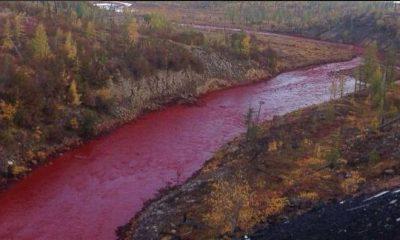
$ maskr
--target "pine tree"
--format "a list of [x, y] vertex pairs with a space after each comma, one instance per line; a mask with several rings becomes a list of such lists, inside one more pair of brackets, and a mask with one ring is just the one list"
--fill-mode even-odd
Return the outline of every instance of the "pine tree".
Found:
[[128, 43], [131, 45], [135, 43], [136, 42], [139, 35], [138, 32], [138, 26], [136, 20], [133, 18], [129, 20], [126, 25], [126, 31]]
[[96, 33], [94, 32], [96, 31], [94, 25], [92, 21], [89, 21], [86, 26], [85, 32], [87, 37], [94, 37]]
[[373, 76], [376, 72], [376, 71], [379, 67], [378, 58], [377, 56], [378, 52], [376, 43], [372, 43], [374, 44], [369, 45], [366, 50], [363, 58], [364, 64], [362, 70], [363, 68], [363, 76], [365, 83], [370, 83], [374, 80]]
[[8, 50], [12, 49], [14, 46], [14, 44], [11, 38], [10, 25], [9, 21], [7, 20], [4, 25], [3, 34], [2, 44], [2, 48]]
[[57, 49], [60, 47], [62, 39], [64, 34], [62, 30], [59, 28], [57, 28], [56, 34], [54, 40], [54, 44]]
[[43, 59], [48, 57], [51, 55], [50, 48], [48, 44], [48, 40], [44, 25], [43, 27], [43, 24], [39, 24], [36, 29], [34, 37], [32, 40], [31, 44], [33, 52], [33, 57], [36, 59]]
[[72, 60], [75, 60], [77, 55], [77, 50], [76, 43], [72, 40], [72, 36], [71, 32], [68, 32], [66, 36], [66, 39], [64, 44], [64, 48], [67, 53], [67, 57]]
[[73, 80], [70, 85], [69, 88], [69, 92], [72, 105], [77, 106], [79, 106], [81, 102], [80, 101], [80, 95], [78, 94], [77, 85], [75, 80]]
[[24, 34], [24, 31], [22, 25], [22, 21], [23, 15], [21, 14], [16, 14], [14, 18], [14, 29], [13, 34], [16, 42], [19, 44], [21, 38]]
[[246, 33], [241, 41], [241, 51], [243, 55], [248, 56], [250, 52], [250, 38]]

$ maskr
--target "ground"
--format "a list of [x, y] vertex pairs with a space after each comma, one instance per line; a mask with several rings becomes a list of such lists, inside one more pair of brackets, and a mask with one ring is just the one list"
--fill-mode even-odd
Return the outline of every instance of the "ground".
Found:
[[321, 206], [317, 207], [305, 214], [294, 219], [256, 232], [249, 236], [244, 236], [243, 239], [284, 240], [282, 239], [310, 240], [315, 239], [336, 240], [359, 239], [377, 240], [380, 239], [400, 239], [400, 209], [399, 205], [400, 195], [400, 189], [396, 189], [387, 190], [371, 195], [362, 196], [352, 199], [344, 200], [338, 203]]

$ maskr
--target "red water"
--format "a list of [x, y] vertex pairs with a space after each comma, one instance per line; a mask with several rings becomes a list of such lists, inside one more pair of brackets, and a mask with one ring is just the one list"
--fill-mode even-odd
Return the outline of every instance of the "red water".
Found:
[[[305, 70], [284, 73], [269, 81], [212, 93], [201, 98], [199, 106], [174, 106], [149, 114], [130, 124], [125, 125], [109, 135], [90, 142], [72, 151], [68, 152], [54, 161], [52, 165], [41, 167], [7, 191], [0, 195], [0, 239], [115, 239], [114, 231], [117, 227], [124, 224], [141, 208], [144, 201], [153, 197], [160, 188], [164, 187], [170, 182], [174, 183], [183, 181], [199, 168], [223, 144], [245, 130], [242, 124], [243, 116], [250, 105], [257, 107], [260, 100], [265, 102], [262, 111], [263, 118], [270, 118], [274, 115], [281, 114], [330, 99], [329, 87], [330, 83], [328, 72], [351, 68], [359, 64], [360, 58], [348, 62], [329, 64]], [[345, 87], [351, 91], [353, 82], [350, 78]]]

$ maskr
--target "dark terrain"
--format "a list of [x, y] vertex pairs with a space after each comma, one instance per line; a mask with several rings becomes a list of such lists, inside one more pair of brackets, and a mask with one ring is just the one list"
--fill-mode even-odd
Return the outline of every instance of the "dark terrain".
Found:
[[352, 199], [345, 200], [338, 203], [334, 203], [317, 207], [307, 213], [292, 220], [281, 223], [256, 232], [249, 237], [245, 237], [242, 239], [262, 239], [266, 240], [270, 239], [279, 240], [287, 239], [308, 240], [316, 239], [333, 240], [362, 239], [369, 240], [400, 239], [400, 209], [399, 205], [400, 195], [400, 189], [393, 189], [375, 193], [374, 195], [365, 195]]

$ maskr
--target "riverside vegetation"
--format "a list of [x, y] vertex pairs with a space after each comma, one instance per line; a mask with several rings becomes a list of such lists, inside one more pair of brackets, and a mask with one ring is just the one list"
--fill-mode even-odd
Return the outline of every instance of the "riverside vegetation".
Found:
[[165, 191], [152, 201], [126, 225], [118, 229], [120, 239], [236, 239], [257, 229], [287, 220], [323, 203], [335, 201], [352, 196], [398, 186], [400, 182], [398, 175], [400, 168], [400, 86], [395, 84], [397, 77], [393, 55], [390, 51], [379, 61], [377, 45], [371, 45], [365, 51], [363, 65], [351, 72], [340, 72], [335, 74], [343, 75], [350, 74], [356, 76], [355, 93], [337, 100], [333, 99], [341, 95], [340, 80], [332, 83], [331, 91], [332, 101], [296, 111], [263, 123], [258, 122], [258, 110], [249, 109], [244, 119], [247, 128], [247, 132], [221, 148], [196, 174], [183, 184]]
[[83, 140], [96, 136], [118, 125], [136, 118], [147, 111], [157, 109], [169, 102], [190, 102], [198, 95], [220, 88], [266, 79], [283, 71], [325, 62], [347, 60], [354, 56], [353, 48], [286, 37], [250, 35], [243, 32], [235, 33], [201, 32], [175, 25], [159, 12], [137, 15], [129, 11], [119, 13], [98, 8], [87, 2], [39, 2], [0, 2], [0, 66], [0, 181], [3, 187], [7, 180], [23, 176], [35, 166], [42, 164], [51, 156], [78, 144]]

